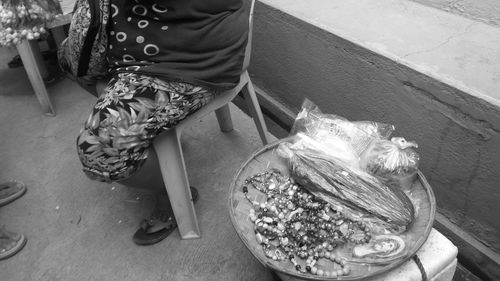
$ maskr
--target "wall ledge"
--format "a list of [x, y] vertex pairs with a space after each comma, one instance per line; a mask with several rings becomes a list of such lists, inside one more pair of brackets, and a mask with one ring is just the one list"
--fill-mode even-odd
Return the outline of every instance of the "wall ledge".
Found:
[[330, 0], [258, 0], [263, 3], [360, 46], [453, 87], [465, 93], [472, 95], [496, 106], [500, 106], [500, 28], [466, 18], [410, 1], [394, 0], [362, 0], [352, 1]]

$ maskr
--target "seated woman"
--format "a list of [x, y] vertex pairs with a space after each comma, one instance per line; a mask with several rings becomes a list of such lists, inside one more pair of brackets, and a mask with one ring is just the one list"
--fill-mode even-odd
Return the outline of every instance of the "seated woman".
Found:
[[[124, 183], [143, 182], [152, 171], [149, 167], [154, 160], [145, 165], [146, 160], [150, 158], [150, 147], [154, 139], [166, 129], [176, 125], [187, 116], [203, 107], [219, 92], [237, 85], [242, 70], [245, 49], [248, 36], [248, 10], [241, 0], [111, 0], [108, 56], [111, 78], [98, 100], [77, 139], [77, 150], [85, 173], [94, 180], [110, 182], [117, 181]], [[168, 236], [176, 226], [172, 211], [160, 175], [156, 175], [156, 179], [144, 184], [158, 192], [158, 202], [150, 220], [146, 221], [134, 235], [134, 241], [141, 245], [156, 243]]]

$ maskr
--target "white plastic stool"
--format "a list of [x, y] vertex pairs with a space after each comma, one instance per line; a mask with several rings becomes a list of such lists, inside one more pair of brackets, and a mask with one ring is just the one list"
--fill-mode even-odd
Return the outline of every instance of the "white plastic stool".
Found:
[[249, 31], [248, 38], [243, 65], [243, 72], [240, 77], [240, 83], [234, 88], [217, 95], [215, 99], [205, 106], [179, 123], [176, 127], [169, 130], [157, 137], [153, 143], [158, 158], [163, 179], [177, 223], [181, 238], [184, 239], [193, 239], [201, 237], [191, 194], [180, 141], [180, 136], [183, 128], [190, 126], [204, 116], [215, 111], [221, 131], [226, 132], [231, 131], [233, 127], [228, 104], [237, 96], [240, 91], [242, 92], [248, 108], [257, 128], [259, 134], [264, 145], [270, 142], [267, 134], [267, 130], [261, 110], [256, 96], [255, 91], [247, 70], [250, 58], [253, 21], [253, 11], [255, 0], [248, 0], [249, 10]]
[[221, 131], [226, 132], [231, 131], [233, 127], [228, 105], [236, 96], [241, 89], [264, 145], [270, 142], [267, 133], [267, 129], [251, 82], [246, 70], [241, 76], [240, 83], [236, 88], [219, 95], [207, 105], [179, 123], [176, 127], [169, 130], [158, 136], [153, 143], [158, 159], [163, 179], [178, 226], [181, 238], [186, 239], [200, 238], [201, 236], [192, 199], [180, 141], [180, 136], [183, 128], [191, 126], [192, 124], [211, 112], [215, 111]]

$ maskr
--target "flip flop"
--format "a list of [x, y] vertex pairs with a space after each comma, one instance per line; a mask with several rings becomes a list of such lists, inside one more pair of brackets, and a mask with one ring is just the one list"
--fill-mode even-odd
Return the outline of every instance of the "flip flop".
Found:
[[[151, 218], [143, 220], [140, 227], [136, 232], [133, 237], [133, 241], [138, 245], [151, 245], [157, 243], [161, 241], [167, 237], [177, 228], [177, 224], [170, 204], [165, 210], [155, 210]], [[199, 196], [198, 191], [194, 187], [190, 187], [193, 200], [193, 202], [197, 203]], [[156, 209], [159, 207], [155, 207]]]
[[5, 246], [7, 247], [3, 248], [0, 248], [0, 260], [6, 259], [14, 255], [20, 251], [26, 244], [27, 240], [24, 235], [11, 232], [4, 230], [6, 229], [1, 229], [3, 230], [0, 230], [0, 245]]
[[24, 183], [23, 183], [19, 181], [11, 180], [11, 181], [0, 183], [0, 207], [5, 205], [15, 200], [20, 197], [26, 193], [27, 189]]
[[133, 237], [134, 243], [141, 246], [150, 245], [157, 243], [161, 241], [170, 235], [177, 227], [177, 225], [174, 216], [169, 216], [165, 222], [161, 220], [156, 218], [152, 218], [148, 220], [144, 220], [141, 224], [140, 228], [136, 232]]

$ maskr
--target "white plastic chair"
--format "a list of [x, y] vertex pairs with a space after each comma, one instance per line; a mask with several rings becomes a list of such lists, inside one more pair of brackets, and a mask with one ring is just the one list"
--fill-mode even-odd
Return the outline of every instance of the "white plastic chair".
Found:
[[229, 103], [237, 96], [239, 92], [242, 92], [248, 108], [257, 128], [259, 134], [264, 145], [269, 143], [266, 125], [251, 81], [247, 70], [250, 60], [252, 33], [254, 0], [249, 0], [250, 7], [249, 26], [250, 28], [243, 66], [243, 72], [240, 77], [240, 83], [234, 88], [217, 95], [215, 99], [205, 106], [179, 123], [176, 127], [168, 130], [157, 137], [153, 143], [154, 148], [157, 154], [163, 179], [174, 213], [177, 222], [180, 235], [182, 239], [191, 239], [200, 238], [201, 234], [198, 223], [194, 207], [180, 141], [180, 136], [183, 129], [190, 126], [211, 112], [215, 111], [216, 115], [221, 131], [228, 132], [232, 130], [233, 126], [230, 114]]

